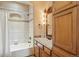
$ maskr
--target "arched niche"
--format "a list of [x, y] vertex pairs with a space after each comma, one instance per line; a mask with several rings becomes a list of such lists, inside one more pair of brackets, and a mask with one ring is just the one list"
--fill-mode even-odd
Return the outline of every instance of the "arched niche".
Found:
[[24, 15], [20, 13], [16, 12], [10, 12], [9, 15], [9, 20], [14, 21], [21, 21], [26, 20]]

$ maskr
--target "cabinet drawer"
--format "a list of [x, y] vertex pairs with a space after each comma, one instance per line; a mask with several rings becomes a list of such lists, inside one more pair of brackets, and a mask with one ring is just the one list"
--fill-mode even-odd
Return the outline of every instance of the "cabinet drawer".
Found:
[[50, 56], [41, 49], [40, 50], [40, 57], [48, 57]]
[[49, 49], [45, 47], [44, 46], [44, 51], [48, 54], [50, 55], [50, 49]]

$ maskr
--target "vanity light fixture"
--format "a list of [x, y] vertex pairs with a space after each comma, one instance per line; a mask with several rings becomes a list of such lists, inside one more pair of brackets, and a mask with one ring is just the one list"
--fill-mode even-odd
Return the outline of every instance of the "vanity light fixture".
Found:
[[41, 25], [45, 25], [46, 23], [46, 13], [43, 11], [41, 11]]

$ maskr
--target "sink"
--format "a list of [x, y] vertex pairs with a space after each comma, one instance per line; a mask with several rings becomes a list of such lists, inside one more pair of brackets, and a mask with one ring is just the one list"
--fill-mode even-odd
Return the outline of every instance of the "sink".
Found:
[[52, 40], [48, 40], [47, 38], [36, 38], [34, 39], [43, 45], [50, 49], [52, 49]]

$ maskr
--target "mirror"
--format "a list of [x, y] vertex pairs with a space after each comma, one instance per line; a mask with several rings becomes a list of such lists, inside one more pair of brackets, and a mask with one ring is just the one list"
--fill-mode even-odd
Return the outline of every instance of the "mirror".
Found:
[[52, 7], [49, 7], [46, 13], [47, 17], [46, 15], [46, 36], [50, 41], [52, 37]]

